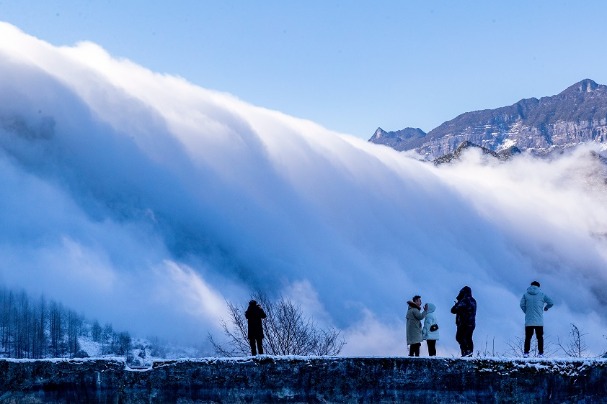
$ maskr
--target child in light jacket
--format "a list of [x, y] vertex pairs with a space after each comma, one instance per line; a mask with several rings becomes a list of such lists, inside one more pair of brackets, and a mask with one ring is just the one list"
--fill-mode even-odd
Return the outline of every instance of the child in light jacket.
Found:
[[423, 339], [427, 341], [428, 349], [429, 356], [436, 356], [436, 343], [439, 338], [439, 333], [437, 321], [435, 314], [434, 314], [436, 307], [433, 303], [427, 303], [427, 312], [422, 331], [422, 335]]

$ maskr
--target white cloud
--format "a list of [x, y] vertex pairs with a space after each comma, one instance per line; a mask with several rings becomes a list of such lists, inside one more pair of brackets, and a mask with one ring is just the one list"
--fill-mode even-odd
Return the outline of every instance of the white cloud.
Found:
[[157, 74], [126, 60], [116, 60], [94, 44], [84, 43], [72, 48], [55, 48], [0, 23], [0, 179], [4, 196], [0, 199], [0, 233], [1, 279], [61, 300], [89, 314], [144, 333], [202, 342], [224, 314], [223, 298], [247, 301], [249, 290], [284, 291], [322, 321], [340, 327], [349, 338], [345, 354], [404, 354], [404, 302], [416, 293], [435, 303], [442, 331], [439, 354], [457, 353], [451, 304], [461, 286], [470, 285], [479, 303], [477, 343], [496, 340], [496, 349], [504, 351], [507, 342], [523, 332], [518, 300], [531, 280], [538, 279], [557, 304], [547, 316], [547, 333], [566, 336], [570, 321], [591, 333], [594, 352], [604, 349], [602, 335], [605, 328], [607, 241], [607, 216], [604, 166], [588, 157], [592, 146], [547, 162], [521, 156], [508, 163], [487, 162], [472, 150], [461, 163], [437, 168], [386, 148], [332, 132], [315, 124], [244, 103], [234, 97], [193, 86], [181, 78]]
[[408, 348], [404, 331], [404, 320], [395, 317], [391, 323], [378, 320], [372, 311], [366, 309], [361, 311], [359, 321], [346, 330], [343, 336], [347, 342], [343, 349], [343, 355], [349, 355], [382, 356], [386, 355], [395, 356], [402, 356], [408, 354]]

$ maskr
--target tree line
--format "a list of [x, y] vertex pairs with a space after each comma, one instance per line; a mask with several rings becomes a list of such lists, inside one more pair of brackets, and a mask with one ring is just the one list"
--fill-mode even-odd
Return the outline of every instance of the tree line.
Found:
[[0, 356], [12, 358], [25, 358], [30, 359], [71, 357], [87, 357], [88, 353], [82, 350], [79, 342], [79, 338], [87, 338], [101, 345], [101, 355], [127, 355], [131, 345], [131, 338], [128, 332], [116, 332], [110, 323], [103, 326], [97, 321], [89, 322], [85, 317], [55, 301], [48, 301], [43, 295], [35, 300], [22, 290], [18, 292], [1, 286], [0, 291]]

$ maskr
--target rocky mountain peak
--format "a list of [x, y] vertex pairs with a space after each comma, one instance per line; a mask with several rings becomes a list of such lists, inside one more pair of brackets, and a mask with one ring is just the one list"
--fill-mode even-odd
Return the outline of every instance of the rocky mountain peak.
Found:
[[453, 152], [465, 141], [498, 153], [513, 146], [522, 151], [530, 150], [534, 153], [541, 154], [587, 142], [607, 143], [607, 86], [599, 84], [590, 79], [585, 79], [572, 85], [557, 95], [545, 97], [524, 99], [512, 105], [489, 110], [466, 112], [442, 124], [426, 134], [419, 129], [407, 128], [400, 131], [376, 133], [369, 141], [387, 145], [401, 151], [414, 149], [431, 161]]
[[401, 130], [388, 132], [379, 127], [377, 129], [369, 141], [375, 143], [384, 144], [399, 150], [410, 149], [422, 139], [427, 135], [424, 131], [418, 128], [414, 128], [408, 127]]
[[590, 79], [586, 79], [581, 82], [580, 81], [580, 86], [583, 91], [588, 92], [595, 90], [599, 88], [599, 84]]
[[[586, 79], [574, 84], [563, 91], [556, 97], [567, 97], [586, 98], [590, 96], [592, 98], [599, 96], [607, 96], [607, 86], [599, 84], [594, 81], [590, 79]], [[545, 98], [551, 98], [550, 96]]]
[[424, 131], [418, 128], [414, 128], [408, 127], [401, 130], [390, 132], [385, 131], [380, 127], [378, 127], [373, 136], [373, 138], [380, 138], [384, 137], [393, 138], [398, 137], [406, 139], [411, 138], [416, 138], [423, 137], [427, 134]]
[[378, 127], [376, 131], [374, 133], [372, 137], [377, 139], [381, 138], [388, 133], [385, 131], [380, 127]]

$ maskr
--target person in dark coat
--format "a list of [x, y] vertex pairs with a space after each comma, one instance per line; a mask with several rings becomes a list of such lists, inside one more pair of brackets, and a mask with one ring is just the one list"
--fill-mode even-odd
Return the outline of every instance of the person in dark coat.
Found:
[[248, 324], [248, 337], [250, 344], [252, 357], [258, 354], [263, 354], [262, 340], [264, 336], [263, 332], [262, 319], [266, 318], [266, 314], [259, 304], [255, 300], [251, 300], [245, 314]]
[[475, 328], [475, 319], [477, 306], [476, 301], [472, 296], [471, 287], [465, 286], [460, 291], [456, 299], [455, 305], [451, 309], [451, 313], [456, 314], [456, 324], [457, 328], [456, 335], [456, 341], [459, 343], [462, 357], [472, 356], [474, 348], [472, 336]]

